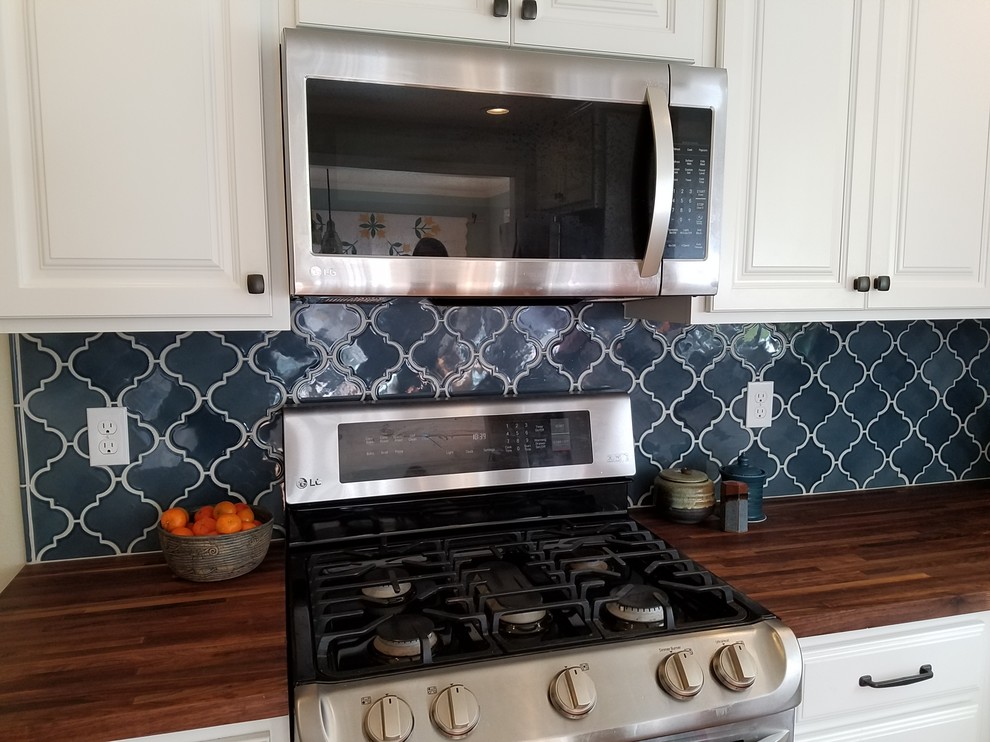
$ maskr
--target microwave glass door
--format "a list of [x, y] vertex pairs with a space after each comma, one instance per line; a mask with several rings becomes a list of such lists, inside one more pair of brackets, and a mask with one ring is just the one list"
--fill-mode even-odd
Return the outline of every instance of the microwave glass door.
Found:
[[[595, 102], [531, 96], [485, 94], [417, 87], [312, 79], [307, 81], [309, 171], [313, 253], [347, 256], [442, 256], [496, 259], [642, 260], [652, 217], [655, 176], [654, 140], [647, 105]], [[675, 186], [670, 235], [664, 257], [703, 258], [707, 215], [707, 173], [711, 112], [706, 109], [675, 109], [670, 113], [675, 134]], [[679, 184], [677, 174], [691, 179]]]

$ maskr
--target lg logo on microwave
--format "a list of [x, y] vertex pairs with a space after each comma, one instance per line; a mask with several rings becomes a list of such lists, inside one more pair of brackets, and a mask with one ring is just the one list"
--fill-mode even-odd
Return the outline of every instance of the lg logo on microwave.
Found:
[[318, 266], [312, 266], [310, 269], [310, 273], [313, 278], [319, 278], [323, 276], [335, 277], [337, 274], [334, 269], [327, 267], [322, 268]]
[[297, 489], [305, 489], [311, 486], [322, 486], [322, 481], [318, 478], [309, 478], [301, 477], [297, 480], [296, 485]]

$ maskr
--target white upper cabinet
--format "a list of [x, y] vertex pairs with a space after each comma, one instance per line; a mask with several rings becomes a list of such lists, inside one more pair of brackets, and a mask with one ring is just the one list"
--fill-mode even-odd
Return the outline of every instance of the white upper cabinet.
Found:
[[416, 35], [531, 47], [576, 50], [584, 52], [643, 57], [653, 57], [711, 66], [714, 60], [715, 0], [512, 0], [296, 0], [298, 24]]
[[722, 261], [719, 293], [710, 299], [695, 299], [691, 320], [705, 322], [990, 316], [990, 287], [987, 264], [990, 253], [990, 59], [990, 4], [982, 0], [886, 2], [879, 0], [733, 0], [722, 5], [719, 65], [729, 70], [729, 104]]
[[288, 295], [282, 182], [277, 7], [273, 0], [2, 0], [0, 16], [0, 331], [256, 329], [288, 327]]

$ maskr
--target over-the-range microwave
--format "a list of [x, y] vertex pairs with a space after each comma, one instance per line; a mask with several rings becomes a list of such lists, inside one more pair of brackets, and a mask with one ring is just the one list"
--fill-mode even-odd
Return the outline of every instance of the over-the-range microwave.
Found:
[[295, 295], [357, 301], [406, 296], [451, 300], [524, 301], [710, 295], [717, 290], [725, 132], [726, 78], [724, 70], [666, 63], [327, 30], [286, 29], [283, 40], [283, 90], [292, 277]]

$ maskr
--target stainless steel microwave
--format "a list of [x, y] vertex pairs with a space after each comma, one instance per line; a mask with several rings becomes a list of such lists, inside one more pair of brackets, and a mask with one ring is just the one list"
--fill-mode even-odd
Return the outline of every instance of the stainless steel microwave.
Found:
[[725, 132], [726, 78], [724, 70], [665, 63], [315, 29], [286, 29], [283, 40], [283, 96], [293, 292], [355, 302], [403, 295], [448, 300], [523, 301], [709, 295], [717, 290]]

